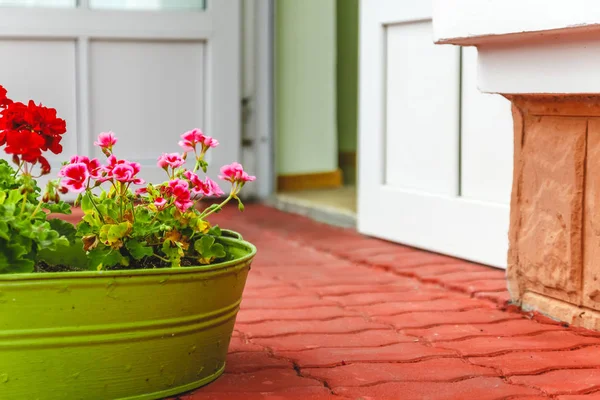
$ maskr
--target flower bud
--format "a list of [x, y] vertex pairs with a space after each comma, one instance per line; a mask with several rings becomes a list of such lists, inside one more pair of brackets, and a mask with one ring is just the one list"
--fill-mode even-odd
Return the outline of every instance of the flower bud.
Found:
[[19, 159], [18, 155], [14, 154], [12, 158], [13, 163], [19, 165], [20, 163], [20, 159]]
[[58, 191], [62, 194], [67, 194], [69, 189], [66, 187], [61, 185], [58, 189]]

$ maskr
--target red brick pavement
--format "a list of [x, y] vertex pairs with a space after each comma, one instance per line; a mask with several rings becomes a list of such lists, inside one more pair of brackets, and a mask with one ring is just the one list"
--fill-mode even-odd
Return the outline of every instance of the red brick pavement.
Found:
[[570, 328], [538, 315], [520, 313], [507, 302], [503, 271], [362, 236], [354, 231], [331, 227], [260, 205], [249, 205], [242, 215], [229, 208], [215, 218], [222, 226], [239, 231], [260, 250], [251, 270], [230, 348], [225, 374], [212, 384], [177, 398], [181, 400], [236, 399], [332, 399], [466, 400], [535, 399], [582, 400], [600, 399], [600, 335], [589, 331]]

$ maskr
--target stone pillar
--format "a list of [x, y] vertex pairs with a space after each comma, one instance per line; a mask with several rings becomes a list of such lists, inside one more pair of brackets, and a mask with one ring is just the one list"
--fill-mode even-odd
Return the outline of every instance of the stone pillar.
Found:
[[509, 291], [514, 302], [526, 309], [533, 309], [568, 323], [593, 329], [600, 329], [600, 96], [554, 95], [513, 95], [508, 97], [513, 105], [514, 131], [514, 175], [512, 193], [509, 240], [510, 244], [507, 275]]

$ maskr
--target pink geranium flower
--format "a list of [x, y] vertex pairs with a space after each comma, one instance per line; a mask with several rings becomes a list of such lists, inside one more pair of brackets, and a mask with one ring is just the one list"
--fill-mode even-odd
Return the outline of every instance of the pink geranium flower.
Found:
[[178, 143], [182, 148], [185, 152], [195, 151], [198, 144], [200, 144], [202, 148], [202, 152], [204, 152], [209, 148], [213, 148], [219, 145], [219, 142], [215, 139], [211, 137], [204, 135], [200, 129], [194, 129], [181, 135], [181, 139]]
[[57, 176], [63, 178], [60, 183], [74, 193], [81, 193], [86, 189], [87, 185], [87, 181], [90, 176], [88, 169], [85, 163], [79, 163], [69, 164], [62, 167]]
[[157, 165], [161, 168], [166, 169], [169, 167], [173, 168], [177, 168], [186, 163], [182, 156], [178, 153], [163, 153], [158, 159]]
[[200, 129], [194, 129], [189, 131], [188, 131], [181, 135], [181, 139], [178, 143], [182, 148], [186, 152], [195, 150], [197, 144], [203, 142], [205, 137], [203, 133]]
[[114, 132], [110, 131], [108, 132], [104, 132], [99, 134], [97, 141], [94, 142], [94, 145], [100, 147], [104, 149], [112, 150], [112, 147], [117, 143], [117, 139], [115, 136]]
[[221, 189], [216, 182], [207, 177], [205, 179], [205, 186], [208, 190], [208, 192], [207, 196], [220, 196], [224, 195], [224, 193]]
[[205, 190], [205, 186], [203, 181], [199, 178], [197, 174], [196, 174], [191, 171], [188, 170], [184, 172], [184, 175], [187, 180], [188, 179], [192, 187], [191, 189], [194, 194], [196, 194], [200, 193], [204, 194]]
[[163, 209], [166, 205], [167, 204], [167, 200], [161, 197], [157, 197], [154, 201], [154, 205], [156, 206], [159, 211]]
[[120, 164], [115, 167], [112, 172], [113, 178], [122, 183], [127, 183], [133, 181], [134, 177], [134, 170], [132, 166], [128, 164]]
[[98, 159], [95, 158], [90, 160], [87, 156], [73, 156], [70, 160], [70, 164], [81, 163], [85, 164], [88, 170], [90, 177], [94, 179], [97, 179], [101, 177], [102, 167]]
[[103, 181], [111, 180], [115, 179], [121, 182], [131, 183], [139, 185], [146, 182], [142, 179], [135, 176], [140, 172], [141, 168], [139, 163], [131, 162], [124, 160], [118, 160], [114, 155], [108, 156], [108, 164], [102, 168], [104, 173], [100, 180]]
[[211, 137], [207, 136], [205, 136], [203, 141], [202, 142], [203, 149], [213, 148], [219, 145], [219, 142], [215, 139]]
[[249, 181], [253, 181], [257, 178], [254, 176], [248, 175], [243, 169], [242, 165], [236, 162], [231, 163], [233, 164], [226, 165], [221, 168], [221, 175], [218, 175], [220, 179], [233, 183], [238, 182], [244, 183]]
[[191, 194], [189, 189], [189, 185], [187, 181], [180, 179], [175, 179], [168, 182], [168, 192], [175, 197], [175, 205], [181, 212], [185, 212], [188, 209], [193, 206], [194, 203], [191, 200]]

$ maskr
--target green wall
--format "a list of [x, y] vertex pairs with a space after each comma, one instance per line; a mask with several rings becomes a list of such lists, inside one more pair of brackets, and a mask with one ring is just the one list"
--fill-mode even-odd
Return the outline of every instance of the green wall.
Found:
[[336, 0], [276, 0], [275, 53], [275, 102], [277, 145], [277, 171], [279, 175], [334, 171], [338, 166], [338, 155], [336, 109]]
[[359, 9], [358, 0], [337, 0], [337, 115], [339, 150], [343, 152], [353, 152], [357, 150], [358, 72], [358, 19]]
[[358, 88], [358, 52], [359, 0], [337, 0], [337, 105], [338, 145], [340, 153], [345, 153], [340, 160], [340, 166], [342, 170], [345, 184], [356, 184], [357, 176], [356, 160], [357, 144]]

